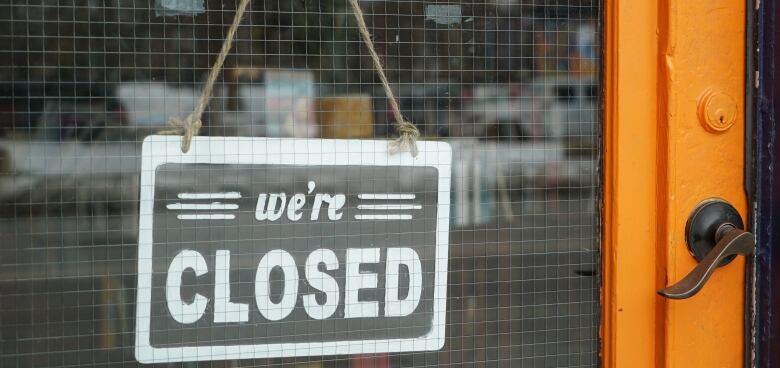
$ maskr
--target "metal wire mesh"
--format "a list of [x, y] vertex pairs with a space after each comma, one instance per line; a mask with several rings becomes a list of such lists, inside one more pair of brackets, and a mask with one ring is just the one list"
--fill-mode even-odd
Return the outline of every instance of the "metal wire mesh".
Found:
[[[602, 6], [600, 0], [492, 0], [478, 1], [360, 0], [366, 19], [405, 117], [417, 125], [425, 140], [448, 142], [452, 148], [445, 342], [442, 350], [349, 355], [343, 354], [180, 363], [183, 367], [435, 367], [581, 367], [598, 365], [601, 100], [600, 62]], [[141, 141], [164, 127], [168, 117], [189, 114], [233, 16], [236, 2], [219, 0], [11, 0], [0, 7], [0, 367], [139, 367], [135, 355]], [[203, 136], [381, 139], [395, 135], [390, 111], [346, 0], [252, 0], [204, 119]], [[378, 335], [415, 334], [415, 320], [351, 324], [340, 320], [277, 324], [263, 322], [234, 336], [216, 327], [201, 330], [155, 325], [163, 340], [238, 343], [268, 339], [370, 339]], [[210, 166], [172, 165], [157, 170], [160, 209], [178, 199], [165, 183], [184, 183], [197, 190], [245, 189], [257, 198], [253, 187], [305, 190], [309, 180], [271, 168], [217, 170]], [[289, 252], [305, 258], [314, 242], [369, 241], [402, 244], [424, 228], [387, 228], [378, 237], [347, 228], [322, 226], [315, 235], [296, 236], [270, 224], [268, 229], [244, 235], [249, 241], [295, 241]], [[310, 171], [320, 185], [342, 185], [365, 189], [385, 185], [408, 189], [420, 199], [426, 198], [425, 173], [396, 168], [337, 173]], [[227, 226], [182, 225], [170, 217], [157, 224], [156, 234], [178, 245], [227, 243], [242, 235]], [[247, 302], [254, 314], [254, 271], [265, 250], [239, 245], [232, 249], [234, 297]], [[237, 216], [254, 216], [254, 202], [238, 202]], [[214, 279], [191, 281], [190, 288], [214, 287]], [[419, 227], [438, 218], [422, 209]], [[345, 214], [358, 208], [347, 199]], [[209, 250], [207, 261], [213, 266], [216, 254]], [[434, 257], [421, 252], [423, 265]]]

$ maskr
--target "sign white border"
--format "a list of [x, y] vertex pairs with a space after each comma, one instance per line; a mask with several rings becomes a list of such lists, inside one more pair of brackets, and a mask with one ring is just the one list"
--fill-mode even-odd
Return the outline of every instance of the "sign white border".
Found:
[[[394, 352], [428, 351], [441, 349], [445, 341], [445, 327], [450, 204], [451, 147], [445, 142], [417, 142], [419, 153], [416, 158], [407, 153], [389, 154], [387, 141], [224, 137], [194, 137], [189, 153], [183, 154], [180, 148], [181, 136], [149, 136], [143, 141], [140, 190], [137, 302], [136, 307], [136, 359], [142, 363], [157, 363], [282, 357], [364, 354]], [[341, 166], [398, 166], [433, 167], [438, 170], [438, 199], [435, 260], [434, 297], [432, 328], [427, 335], [415, 338], [242, 345], [216, 345], [155, 348], [150, 345], [153, 228], [155, 173], [159, 166], [169, 163], [246, 164]]]

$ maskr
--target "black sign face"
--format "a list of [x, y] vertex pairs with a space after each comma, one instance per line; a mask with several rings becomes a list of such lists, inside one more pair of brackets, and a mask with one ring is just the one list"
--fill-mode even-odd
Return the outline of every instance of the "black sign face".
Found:
[[444, 341], [451, 152], [447, 143], [419, 142], [420, 155], [388, 154], [386, 141], [352, 141], [246, 138], [197, 138], [188, 154], [180, 153], [178, 137], [152, 136], [144, 142], [141, 187], [138, 300], [136, 344], [136, 358], [144, 363], [431, 350], [440, 349]]

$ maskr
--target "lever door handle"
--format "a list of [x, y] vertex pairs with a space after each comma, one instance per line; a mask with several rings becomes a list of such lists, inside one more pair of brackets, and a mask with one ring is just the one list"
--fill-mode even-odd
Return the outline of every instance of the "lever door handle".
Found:
[[738, 212], [729, 204], [720, 200], [710, 200], [701, 204], [692, 214], [686, 227], [686, 238], [690, 252], [699, 260], [699, 264], [687, 275], [678, 282], [659, 291], [659, 295], [672, 299], [685, 299], [693, 296], [700, 291], [712, 274], [718, 267], [726, 265], [737, 255], [747, 255], [752, 254], [755, 248], [755, 239], [754, 235], [742, 229], [743, 224]]
[[701, 289], [712, 274], [722, 261], [727, 258], [734, 255], [747, 255], [752, 253], [755, 246], [755, 239], [752, 233], [737, 229], [731, 224], [725, 224], [722, 226], [731, 228], [721, 237], [717, 244], [693, 270], [681, 280], [674, 284], [657, 292], [661, 295], [671, 299], [684, 299], [689, 298], [696, 294]]

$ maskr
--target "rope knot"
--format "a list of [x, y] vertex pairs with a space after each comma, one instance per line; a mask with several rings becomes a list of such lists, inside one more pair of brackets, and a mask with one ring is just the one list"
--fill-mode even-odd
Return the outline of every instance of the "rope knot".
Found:
[[176, 116], [169, 118], [168, 125], [172, 128], [159, 132], [159, 134], [166, 135], [182, 135], [181, 149], [183, 153], [187, 153], [189, 151], [192, 139], [194, 136], [198, 135], [199, 131], [202, 126], [201, 116], [194, 114], [189, 114], [184, 120]]
[[413, 157], [416, 157], [418, 153], [416, 142], [420, 135], [419, 131], [414, 124], [404, 119], [397, 121], [396, 129], [399, 133], [399, 137], [390, 143], [390, 147], [391, 153], [410, 152]]

